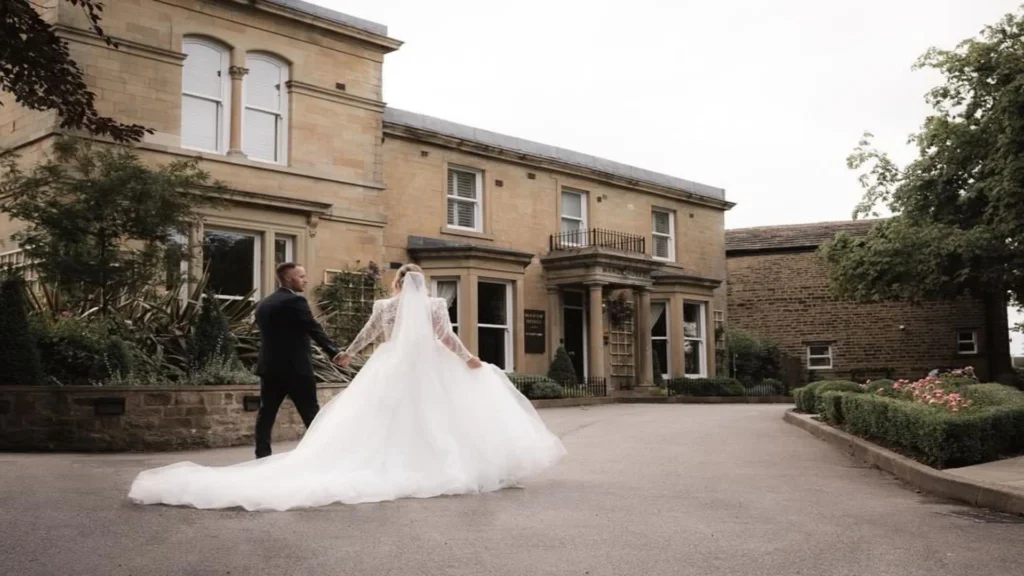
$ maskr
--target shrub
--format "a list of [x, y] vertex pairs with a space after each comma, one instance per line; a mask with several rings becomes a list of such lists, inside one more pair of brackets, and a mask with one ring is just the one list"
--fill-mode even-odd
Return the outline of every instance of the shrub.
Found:
[[551, 379], [541, 375], [537, 375], [517, 373], [508, 374], [509, 378], [520, 392], [529, 399], [539, 399], [560, 398], [564, 396], [564, 391], [563, 387]]
[[768, 341], [760, 339], [751, 333], [735, 329], [728, 329], [727, 334], [727, 355], [733, 362], [733, 376], [745, 385], [752, 386], [768, 378], [779, 378], [781, 374], [781, 353], [777, 345]]
[[971, 465], [1021, 453], [1024, 449], [1024, 406], [995, 406], [957, 413], [940, 410], [928, 405], [871, 394], [841, 394], [841, 416], [844, 426], [853, 434], [878, 441], [905, 452], [930, 465], [940, 468]]
[[215, 356], [204, 365], [189, 372], [180, 382], [185, 385], [199, 386], [220, 385], [246, 385], [259, 383], [259, 378], [241, 366], [236, 359], [227, 358], [222, 356]]
[[4, 280], [0, 286], [0, 362], [0, 384], [13, 385], [36, 385], [45, 383], [45, 378], [36, 343], [32, 333], [28, 316], [28, 308], [25, 298], [25, 287], [22, 279], [14, 277]]
[[738, 380], [731, 378], [678, 378], [670, 381], [668, 388], [670, 395], [699, 396], [743, 396], [747, 393], [745, 387]]
[[806, 413], [814, 413], [816, 400], [814, 395], [815, 389], [826, 382], [824, 381], [810, 383], [794, 391], [794, 398], [797, 410]]
[[849, 381], [835, 380], [837, 381], [824, 381], [814, 388], [811, 393], [813, 400], [807, 403], [813, 408], [814, 413], [823, 414], [824, 407], [821, 403], [821, 397], [823, 393], [836, 391], [841, 392], [861, 393], [865, 391], [859, 384]]
[[896, 381], [889, 379], [879, 379], [877, 380], [870, 380], [865, 383], [867, 391], [872, 392], [879, 390], [877, 389], [887, 390], [891, 390]]
[[995, 406], [1024, 406], [1024, 392], [1014, 387], [994, 383], [992, 384], [976, 384], [968, 386], [964, 389], [964, 396], [979, 408]]
[[786, 388], [782, 381], [774, 378], [766, 378], [761, 384], [771, 387], [775, 395], [781, 395], [785, 394]]
[[831, 390], [821, 393], [818, 399], [818, 404], [821, 408], [820, 413], [826, 422], [837, 426], [843, 424], [842, 407], [842, 400], [844, 395], [850, 393], [836, 390]]
[[38, 345], [47, 377], [59, 385], [92, 385], [106, 383], [113, 377], [127, 378], [136, 371], [141, 362], [142, 353], [129, 342], [112, 332], [112, 327], [104, 320], [91, 317], [80, 318], [66, 317], [49, 324], [37, 323]]
[[224, 315], [219, 302], [211, 293], [207, 293], [203, 298], [198, 318], [187, 342], [187, 351], [190, 371], [200, 370], [214, 362], [233, 367], [237, 362], [235, 339], [230, 330], [228, 322]]
[[562, 386], [550, 380], [543, 380], [533, 384], [530, 395], [528, 397], [531, 399], [553, 399], [562, 398], [564, 393]]
[[560, 345], [552, 362], [547, 377], [556, 382], [564, 384], [577, 382], [577, 377], [571, 360], [567, 352], [563, 346]]

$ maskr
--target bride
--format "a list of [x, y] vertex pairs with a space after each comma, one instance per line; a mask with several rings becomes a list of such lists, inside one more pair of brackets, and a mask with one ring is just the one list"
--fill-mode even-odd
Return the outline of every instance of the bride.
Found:
[[348, 504], [495, 491], [552, 466], [566, 453], [559, 439], [547, 429], [529, 401], [523, 397], [500, 369], [473, 358], [452, 330], [445, 300], [428, 297], [421, 268], [408, 263], [398, 271], [393, 297], [375, 302], [371, 318], [345, 353], [343, 361], [383, 336], [387, 341], [378, 348], [345, 391], [325, 405], [294, 451], [226, 467], [204, 467], [188, 461], [141, 472], [130, 487], [129, 498], [137, 503], [182, 505], [205, 509], [239, 507], [249, 510], [284, 510], [343, 502]]

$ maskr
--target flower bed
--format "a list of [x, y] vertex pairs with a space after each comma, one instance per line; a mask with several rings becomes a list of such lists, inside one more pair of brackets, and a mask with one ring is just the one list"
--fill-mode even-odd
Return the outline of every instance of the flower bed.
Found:
[[1011, 387], [995, 384], [978, 384], [969, 369], [926, 377], [914, 382], [902, 380], [881, 385], [868, 382], [851, 391], [848, 384], [830, 387], [823, 384], [799, 390], [796, 394], [799, 410], [818, 414], [827, 422], [848, 432], [879, 443], [937, 468], [967, 466], [1024, 453], [1024, 392]]

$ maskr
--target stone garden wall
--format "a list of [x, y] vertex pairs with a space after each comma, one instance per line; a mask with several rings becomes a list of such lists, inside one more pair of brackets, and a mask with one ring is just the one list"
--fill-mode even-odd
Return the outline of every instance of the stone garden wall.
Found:
[[[252, 445], [259, 390], [257, 386], [147, 387], [0, 387], [0, 451], [158, 451]], [[305, 429], [290, 401], [286, 400], [278, 414], [273, 437], [275, 441], [297, 440]], [[321, 406], [343, 390], [344, 384], [326, 384], [317, 389]]]

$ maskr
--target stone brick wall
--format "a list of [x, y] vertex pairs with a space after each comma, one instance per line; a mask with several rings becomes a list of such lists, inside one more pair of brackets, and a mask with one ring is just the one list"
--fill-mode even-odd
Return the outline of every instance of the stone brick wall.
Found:
[[[920, 378], [933, 368], [972, 365], [987, 379], [987, 351], [992, 346], [1006, 344], [985, 342], [985, 318], [983, 302], [969, 299], [914, 305], [903, 303], [860, 304], [835, 300], [828, 296], [826, 270], [814, 251], [728, 256], [728, 295], [729, 325], [778, 342], [785, 353], [800, 359], [806, 364], [806, 345], [813, 342], [832, 342], [834, 371], [814, 371], [819, 379], [833, 376], [848, 377], [851, 371], [887, 367], [895, 371], [894, 377]], [[960, 355], [957, 351], [956, 334], [957, 330], [977, 330], [980, 354]]]
[[[133, 388], [95, 387], [0, 387], [0, 451], [157, 451], [238, 446], [253, 443], [256, 411], [245, 411], [244, 397], [260, 395], [258, 386], [207, 386], [203, 387], [137, 387]], [[301, 420], [291, 403], [286, 401], [279, 412], [272, 439], [279, 442], [298, 439], [305, 430]], [[97, 398], [124, 398], [125, 409], [122, 415], [96, 415]], [[322, 405], [344, 390], [344, 385], [321, 385], [317, 393]]]

